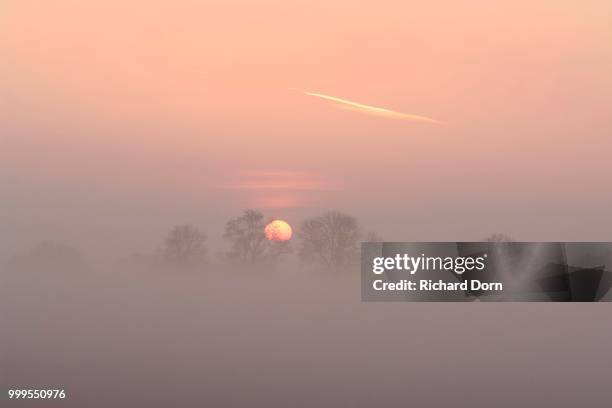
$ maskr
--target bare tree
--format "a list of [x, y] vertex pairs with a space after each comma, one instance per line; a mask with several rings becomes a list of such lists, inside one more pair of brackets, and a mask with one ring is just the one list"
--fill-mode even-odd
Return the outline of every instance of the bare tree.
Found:
[[366, 233], [363, 240], [365, 242], [384, 242], [384, 238], [374, 231], [371, 231], [371, 230], [367, 232]]
[[515, 241], [509, 236], [505, 234], [501, 233], [495, 233], [485, 239], [487, 242], [498, 243], [510, 243]]
[[208, 237], [198, 229], [192, 225], [186, 224], [185, 225], [175, 226], [165, 238], [162, 250], [162, 256], [165, 261], [175, 265], [190, 266], [194, 266], [204, 262], [206, 255], [206, 248], [205, 243]]
[[9, 269], [29, 269], [36, 270], [40, 268], [58, 270], [74, 270], [85, 265], [85, 261], [80, 252], [76, 249], [66, 244], [50, 241], [44, 241], [27, 251], [12, 257], [8, 262]]
[[267, 240], [264, 233], [265, 225], [264, 216], [261, 212], [254, 210], [245, 210], [243, 214], [239, 217], [229, 220], [226, 225], [224, 236], [231, 244], [231, 249], [226, 254], [227, 258], [238, 263], [250, 265], [259, 265], [273, 261], [283, 254], [291, 252], [289, 242], [280, 242]]
[[305, 262], [318, 264], [324, 267], [336, 270], [342, 269], [356, 262], [358, 258], [360, 239], [361, 235], [357, 220], [353, 217], [337, 211], [331, 211], [304, 221], [298, 233], [300, 243], [299, 256]]

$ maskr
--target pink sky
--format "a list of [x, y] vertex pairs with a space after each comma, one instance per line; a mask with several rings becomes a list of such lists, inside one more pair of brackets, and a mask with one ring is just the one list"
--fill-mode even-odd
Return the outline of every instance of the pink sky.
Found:
[[[2, 142], [0, 169], [5, 226], [25, 242], [49, 235], [80, 242], [86, 228], [110, 237], [125, 227], [154, 236], [173, 223], [192, 221], [211, 226], [211, 234], [221, 233], [218, 211], [229, 217], [245, 206], [257, 206], [295, 222], [322, 209], [337, 208], [354, 214], [388, 239], [478, 239], [491, 232], [505, 232], [523, 239], [612, 239], [610, 174], [612, 83], [612, 3], [598, 0], [574, 1], [313, 1], [39, 1], [4, 0], [0, 16], [0, 135]], [[444, 124], [411, 123], [339, 109], [329, 102], [290, 89], [321, 93], [373, 106], [440, 119]], [[137, 247], [141, 236], [126, 234], [124, 248]], [[265, 174], [264, 180], [253, 180], [244, 174]]]

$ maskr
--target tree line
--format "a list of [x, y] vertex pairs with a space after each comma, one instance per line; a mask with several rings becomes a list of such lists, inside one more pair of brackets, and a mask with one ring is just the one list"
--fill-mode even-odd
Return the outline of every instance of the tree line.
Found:
[[[362, 230], [355, 217], [336, 211], [329, 211], [322, 214], [305, 220], [299, 225], [292, 241], [275, 241], [266, 239], [264, 229], [269, 220], [259, 211], [250, 209], [245, 211], [239, 216], [229, 220], [226, 224], [223, 238], [229, 243], [229, 249], [221, 255], [224, 260], [238, 266], [271, 266], [284, 255], [296, 252], [300, 260], [305, 264], [310, 264], [322, 268], [339, 271], [355, 265], [358, 261], [361, 240], [382, 241], [375, 233], [367, 233]], [[167, 235], [160, 250], [160, 255], [163, 261], [169, 264], [188, 267], [202, 265], [208, 259], [207, 235], [194, 225], [186, 224], [173, 227]]]
[[[208, 249], [208, 237], [204, 231], [192, 224], [177, 225], [168, 232], [163, 239], [159, 248], [151, 255], [135, 253], [120, 260], [126, 266], [166, 265], [174, 268], [197, 269], [203, 267], [211, 261], [222, 261], [233, 266], [245, 268], [264, 268], [273, 267], [284, 255], [295, 254], [304, 265], [311, 265], [321, 269], [337, 271], [355, 268], [359, 262], [360, 242], [383, 242], [382, 238], [373, 232], [363, 230], [355, 217], [339, 211], [328, 211], [321, 214], [304, 220], [297, 228], [291, 241], [275, 241], [266, 239], [265, 228], [269, 221], [260, 211], [249, 209], [226, 222], [223, 237], [228, 244], [224, 252], [211, 255]], [[9, 259], [6, 265], [9, 269], [35, 268], [40, 267], [62, 269], [78, 269], [87, 263], [78, 250], [64, 244], [53, 242], [43, 242], [30, 250]], [[512, 238], [504, 234], [492, 234], [484, 240], [494, 242], [513, 242]]]

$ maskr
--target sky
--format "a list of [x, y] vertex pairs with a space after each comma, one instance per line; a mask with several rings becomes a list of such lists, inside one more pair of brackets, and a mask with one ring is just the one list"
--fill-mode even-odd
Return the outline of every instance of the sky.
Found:
[[[71, 243], [87, 252], [121, 254], [152, 250], [170, 226], [190, 221], [208, 232], [213, 242], [221, 236], [225, 221], [251, 206], [296, 225], [306, 217], [334, 208], [355, 215], [366, 228], [395, 241], [476, 240], [498, 231], [522, 240], [612, 240], [610, 173], [612, 84], [612, 2], [600, 0], [480, 1], [271, 1], [1, 0], [0, 11], [0, 257], [47, 239]], [[373, 111], [369, 107], [434, 119], [432, 123]], [[313, 95], [325, 95], [353, 103], [342, 103]]]

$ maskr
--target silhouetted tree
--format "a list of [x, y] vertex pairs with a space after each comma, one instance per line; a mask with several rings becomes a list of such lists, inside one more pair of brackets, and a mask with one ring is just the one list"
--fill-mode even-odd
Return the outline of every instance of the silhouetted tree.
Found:
[[528, 251], [528, 247], [515, 243], [511, 237], [502, 233], [495, 233], [485, 239], [490, 245], [490, 250], [495, 251], [498, 264], [499, 262], [500, 271], [505, 274], [507, 279], [513, 279], [513, 275], [523, 268], [519, 265], [523, 258], [525, 251]]
[[268, 241], [265, 236], [264, 231], [266, 224], [263, 214], [255, 210], [245, 210], [241, 216], [234, 219], [229, 220], [226, 225], [224, 236], [231, 244], [231, 249], [226, 253], [226, 257], [231, 261], [248, 265], [259, 265], [273, 261], [283, 254], [291, 252], [291, 248], [289, 242]]
[[384, 242], [384, 239], [378, 234], [374, 231], [367, 231], [363, 240], [365, 242]]
[[14, 256], [9, 261], [7, 266], [11, 269], [35, 269], [42, 268], [46, 269], [71, 270], [84, 266], [84, 260], [79, 251], [71, 246], [59, 242], [44, 241], [24, 253]]
[[487, 243], [488, 242], [499, 243], [507, 243], [514, 242], [514, 240], [509, 236], [505, 234], [501, 233], [496, 233], [486, 238]]
[[306, 263], [315, 263], [327, 268], [338, 270], [345, 268], [352, 264], [356, 263], [358, 259], [360, 238], [361, 234], [357, 221], [354, 217], [335, 211], [331, 211], [304, 221], [298, 233], [300, 243], [299, 256]]
[[185, 225], [175, 226], [168, 234], [165, 239], [163, 247], [161, 251], [162, 256], [165, 261], [171, 264], [186, 266], [195, 266], [202, 263], [205, 259], [206, 255], [206, 248], [205, 244], [207, 236], [194, 226], [187, 224]]

